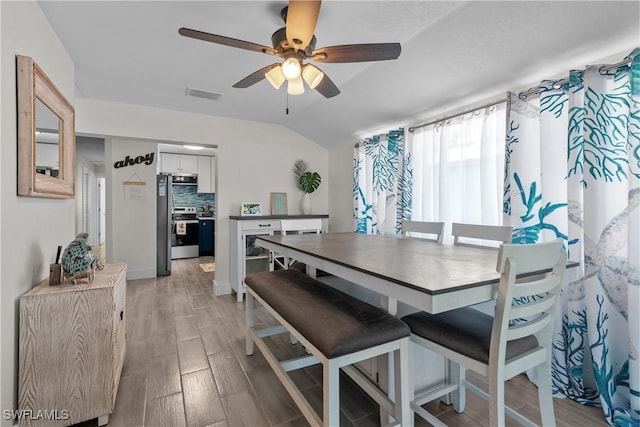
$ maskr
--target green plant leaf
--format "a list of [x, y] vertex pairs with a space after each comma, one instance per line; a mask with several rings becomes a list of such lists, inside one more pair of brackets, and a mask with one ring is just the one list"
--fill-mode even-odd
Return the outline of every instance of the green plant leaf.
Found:
[[300, 177], [299, 181], [300, 187], [304, 193], [311, 193], [315, 191], [319, 186], [321, 182], [321, 176], [316, 172], [307, 171]]
[[303, 159], [299, 159], [295, 161], [293, 169], [294, 181], [296, 186], [299, 190], [304, 191], [300, 184], [300, 179], [304, 173], [308, 172], [309, 168], [307, 163]]

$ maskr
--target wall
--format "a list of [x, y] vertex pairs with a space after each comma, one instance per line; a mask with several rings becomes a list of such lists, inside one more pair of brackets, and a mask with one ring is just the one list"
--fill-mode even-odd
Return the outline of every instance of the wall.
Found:
[[[74, 64], [49, 24], [37, 3], [32, 1], [4, 2], [0, 3], [1, 77], [1, 97], [0, 192], [1, 207], [0, 226], [0, 315], [1, 319], [0, 338], [0, 359], [1, 409], [16, 409], [17, 405], [18, 304], [20, 295], [47, 276], [49, 263], [54, 262], [57, 245], [65, 246], [75, 238], [75, 204], [73, 199], [62, 200], [17, 196], [16, 167], [17, 151], [16, 116], [15, 55], [20, 54], [32, 57], [73, 105], [74, 103]], [[10, 426], [13, 422], [2, 418], [2, 426]]]
[[[105, 143], [105, 164], [107, 223], [107, 262], [127, 262], [127, 278], [131, 280], [156, 276], [156, 255], [157, 237], [156, 222], [157, 202], [155, 197], [156, 179], [157, 143], [118, 138], [106, 138]], [[142, 163], [116, 168], [114, 163], [125, 160], [127, 156], [131, 159], [135, 159], [139, 156], [144, 156], [153, 152], [153, 163], [149, 164]], [[144, 182], [146, 185], [124, 185], [125, 182]]]
[[[289, 213], [300, 213], [299, 202], [301, 194], [295, 187], [291, 170], [296, 159], [302, 158], [307, 161], [311, 169], [319, 172], [325, 183], [312, 195], [313, 213], [328, 213], [328, 153], [326, 149], [290, 130], [281, 126], [257, 122], [238, 120], [88, 99], [77, 99], [75, 105], [77, 113], [76, 128], [78, 133], [109, 136], [132, 142], [137, 138], [160, 143], [178, 143], [199, 144], [218, 147], [216, 206], [216, 274], [215, 285], [217, 293], [230, 291], [229, 272], [229, 215], [239, 215], [240, 203], [248, 201], [257, 201], [268, 207], [270, 203], [270, 192], [287, 192]], [[122, 225], [113, 221], [114, 235], [121, 239], [119, 245], [155, 254], [155, 240], [145, 241], [117, 230]], [[155, 229], [156, 220], [147, 216], [143, 218], [132, 217], [126, 220]], [[155, 259], [148, 265], [139, 265], [138, 269], [155, 269]], [[124, 260], [123, 255], [116, 249], [111, 258]], [[116, 161], [106, 152], [105, 165]], [[107, 238], [107, 249], [111, 240]]]
[[337, 147], [328, 151], [330, 168], [328, 184], [329, 184], [329, 191], [332, 196], [330, 200], [329, 212], [331, 220], [329, 224], [329, 232], [342, 232], [354, 230], [353, 215], [353, 144], [341, 147]]

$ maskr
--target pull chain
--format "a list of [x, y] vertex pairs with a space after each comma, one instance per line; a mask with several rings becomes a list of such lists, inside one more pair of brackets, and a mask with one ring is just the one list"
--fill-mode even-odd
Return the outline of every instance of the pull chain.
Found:
[[286, 92], [286, 110], [285, 108], [286, 115], [289, 115], [289, 108], [288, 103], [289, 99], [288, 96], [288, 92]]

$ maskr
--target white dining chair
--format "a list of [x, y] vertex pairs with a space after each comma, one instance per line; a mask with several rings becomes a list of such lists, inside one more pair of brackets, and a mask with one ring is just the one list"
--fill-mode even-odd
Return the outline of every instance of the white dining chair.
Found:
[[442, 243], [444, 234], [444, 222], [420, 221], [403, 220], [402, 225], [402, 236], [406, 237], [413, 236], [440, 243]]
[[512, 239], [512, 233], [513, 227], [509, 226], [481, 225], [479, 224], [452, 223], [452, 234], [454, 238], [454, 245], [465, 246], [480, 247], [484, 248], [491, 247], [497, 248], [500, 243], [511, 243]]
[[[423, 312], [415, 313], [402, 318], [412, 330], [411, 341], [435, 352], [451, 361], [454, 374], [450, 381], [439, 389], [411, 399], [411, 407], [414, 412], [435, 425], [443, 424], [420, 406], [425, 403], [442, 397], [457, 390], [457, 401], [454, 397], [454, 408], [459, 412], [464, 411], [464, 392], [467, 388], [489, 401], [489, 417], [491, 426], [505, 426], [505, 413], [524, 425], [537, 425], [530, 420], [505, 405], [504, 381], [532, 368], [536, 369], [538, 385], [538, 396], [543, 426], [555, 426], [551, 384], [551, 351], [555, 312], [566, 263], [566, 256], [561, 238], [552, 242], [528, 245], [504, 244], [500, 247], [496, 269], [500, 274], [496, 311], [493, 317], [468, 307], [453, 310], [433, 315]], [[465, 380], [465, 369], [470, 369], [488, 378], [488, 392]], [[517, 275], [529, 275], [533, 273], [539, 274], [535, 279], [524, 282], [518, 279]], [[539, 272], [551, 270], [542, 276]]]
[[[322, 219], [318, 218], [305, 218], [303, 219], [282, 219], [280, 225], [280, 231], [282, 235], [293, 234], [307, 234], [312, 233], [319, 234], [323, 232], [323, 228]], [[285, 269], [294, 268], [304, 272], [306, 271], [306, 264], [298, 262], [288, 257], [279, 255], [274, 253], [273, 255], [274, 263], [277, 268]]]

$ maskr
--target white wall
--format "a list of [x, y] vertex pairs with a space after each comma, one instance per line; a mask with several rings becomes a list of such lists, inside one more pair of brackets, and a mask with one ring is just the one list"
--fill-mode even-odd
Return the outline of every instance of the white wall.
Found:
[[330, 232], [342, 232], [354, 230], [353, 217], [353, 155], [354, 148], [352, 144], [346, 146], [333, 148], [328, 152], [330, 169], [328, 182], [329, 186], [329, 192], [332, 196], [329, 205], [330, 220], [329, 227]]
[[[36, 2], [31, 1], [17, 2], [4, 2], [0, 3], [1, 65], [1, 97], [0, 192], [0, 302], [1, 306], [0, 351], [1, 410], [17, 408], [18, 307], [20, 295], [47, 276], [49, 264], [53, 262], [58, 244], [65, 246], [75, 238], [75, 206], [73, 198], [63, 200], [17, 196], [16, 91], [15, 55], [19, 54], [32, 57], [73, 105], [74, 103], [74, 65]], [[2, 426], [12, 425], [11, 421], [2, 419]]]
[[[88, 99], [77, 99], [75, 105], [77, 115], [76, 128], [78, 133], [98, 135], [125, 140], [143, 139], [149, 141], [200, 144], [218, 147], [216, 207], [216, 287], [221, 290], [230, 289], [228, 244], [229, 240], [229, 215], [239, 215], [240, 203], [250, 201], [260, 202], [268, 209], [270, 202], [270, 192], [287, 192], [289, 213], [300, 213], [299, 203], [300, 193], [295, 187], [292, 174], [293, 165], [296, 159], [303, 158], [313, 170], [318, 171], [323, 179], [323, 185], [312, 195], [313, 213], [328, 213], [328, 153], [326, 149], [290, 130], [285, 127], [257, 122], [230, 119]], [[121, 224], [113, 222], [113, 235], [123, 240], [117, 245], [128, 246], [136, 245], [139, 251], [149, 251], [155, 255], [155, 240], [143, 241], [134, 235], [127, 235], [118, 231]], [[155, 231], [155, 219], [147, 217], [143, 218], [128, 218], [128, 221], [153, 222]], [[136, 266], [140, 270], [151, 268], [155, 271], [155, 257], [152, 264]], [[112, 259], [127, 261], [116, 249]], [[107, 153], [105, 161], [107, 169], [113, 165]], [[107, 237], [107, 248], [112, 240]]]
[[[157, 207], [156, 194], [156, 176], [157, 144], [143, 141], [115, 138], [107, 138], [105, 142], [105, 162], [107, 225], [107, 262], [127, 262], [127, 279], [134, 279], [156, 277], [156, 251], [157, 241], [156, 218]], [[113, 164], [127, 157], [134, 159], [139, 156], [145, 156], [150, 153], [154, 153], [154, 162], [149, 165], [143, 163], [117, 168]], [[140, 191], [142, 197], [127, 197], [126, 190]], [[142, 181], [145, 185], [124, 186], [125, 181], [129, 182]]]

